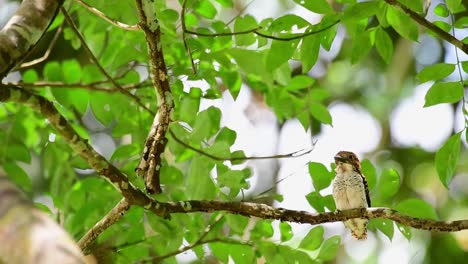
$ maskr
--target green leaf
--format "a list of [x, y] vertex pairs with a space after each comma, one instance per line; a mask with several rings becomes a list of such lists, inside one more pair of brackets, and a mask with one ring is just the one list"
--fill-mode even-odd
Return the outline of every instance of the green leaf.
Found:
[[351, 63], [354, 64], [358, 63], [360, 61], [368, 54], [372, 47], [372, 45], [369, 37], [370, 33], [371, 32], [367, 31], [361, 34], [357, 35], [352, 44]]
[[251, 235], [253, 239], [269, 238], [273, 236], [274, 232], [274, 230], [272, 226], [272, 221], [270, 220], [261, 220], [257, 222], [251, 232]]
[[4, 155], [7, 157], [16, 161], [21, 161], [26, 163], [30, 163], [31, 161], [31, 155], [29, 150], [24, 144], [17, 142], [19, 143], [13, 143], [7, 144], [4, 151], [6, 152], [2, 155]]
[[455, 65], [453, 64], [443, 63], [439, 63], [437, 64], [431, 65], [424, 68], [416, 75], [416, 77], [421, 83], [433, 80], [440, 80], [446, 77], [452, 73], [455, 69]]
[[335, 258], [341, 242], [341, 237], [339, 236], [332, 236], [324, 242], [321, 248], [317, 257], [322, 260], [325, 261], [330, 261]]
[[468, 16], [464, 16], [459, 18], [458, 18], [455, 23], [454, 26], [456, 28], [462, 28], [460, 29], [468, 28]]
[[201, 140], [208, 139], [217, 133], [219, 129], [221, 116], [221, 111], [217, 108], [212, 106], [207, 109], [202, 111], [197, 115], [193, 129], [192, 138], [193, 141], [200, 142]]
[[302, 240], [300, 244], [299, 243], [299, 247], [304, 249], [307, 250], [315, 250], [319, 248], [322, 243], [323, 239], [324, 230], [323, 226], [319, 226], [312, 228]]
[[371, 190], [376, 186], [377, 178], [377, 173], [375, 168], [369, 160], [365, 159], [366, 160], [361, 161], [361, 166], [362, 172], [366, 179], [368, 184], [369, 190]]
[[423, 5], [422, 0], [398, 0], [399, 2], [407, 7], [411, 10], [417, 13], [422, 13], [423, 11]]
[[405, 237], [408, 241], [410, 240], [412, 235], [411, 230], [409, 227], [402, 225], [398, 223], [396, 223], [398, 229], [403, 236], [405, 236]]
[[428, 107], [434, 105], [442, 103], [452, 103], [460, 101], [463, 97], [464, 90], [462, 84], [458, 82], [452, 82], [436, 83], [430, 88], [426, 94], [424, 107]]
[[285, 222], [280, 222], [279, 227], [281, 235], [281, 242], [289, 241], [293, 236], [292, 228], [291, 227], [289, 223]]
[[296, 75], [298, 76], [294, 76], [289, 83], [285, 88], [289, 91], [294, 91], [299, 90], [310, 87], [311, 86], [314, 84], [315, 80], [309, 76], [305, 75]]
[[297, 45], [297, 41], [285, 41], [273, 40], [270, 50], [266, 58], [266, 70], [272, 71], [278, 68], [283, 64], [288, 62], [291, 58], [295, 50]]
[[327, 170], [327, 169], [323, 164], [314, 162], [310, 162], [308, 166], [309, 170], [309, 174], [311, 177], [313, 182], [314, 188], [317, 192], [329, 186], [331, 183], [333, 179], [334, 175], [334, 173]]
[[325, 207], [329, 209], [331, 211], [335, 211], [335, 204], [332, 195], [328, 195], [324, 197], [317, 191], [313, 191], [306, 195], [306, 198], [309, 203], [313, 208], [319, 212], [325, 212]]
[[232, 8], [234, 6], [233, 1], [234, 0], [216, 0], [216, 2], [217, 2], [223, 7], [228, 8]]
[[392, 241], [394, 233], [394, 226], [393, 221], [392, 221], [388, 219], [372, 219], [371, 221], [374, 226], [379, 230], [386, 236], [388, 237], [390, 241]]
[[451, 30], [452, 26], [452, 25], [446, 22], [442, 21], [433, 21], [432, 23], [443, 30], [443, 31], [448, 32]]
[[210, 174], [211, 169], [214, 167], [214, 163], [204, 157], [198, 156], [194, 156], [191, 162], [190, 166], [188, 170], [187, 180], [186, 193], [189, 199], [195, 199], [199, 200], [206, 199], [214, 199], [216, 195], [216, 186], [213, 181]]
[[392, 57], [393, 51], [393, 44], [392, 40], [388, 34], [383, 28], [379, 27], [376, 31], [375, 38], [375, 43], [377, 50], [384, 61], [388, 64], [390, 63]]
[[[258, 24], [254, 17], [250, 15], [247, 15], [243, 17], [237, 17], [234, 24], [234, 32], [239, 32], [244, 31], [251, 30], [259, 26], [258, 25]], [[243, 34], [235, 35], [235, 39], [237, 47], [238, 46], [247, 46], [251, 45], [255, 43], [257, 39], [254, 34], [255, 33], [251, 33], [247, 34]]]
[[318, 56], [320, 49], [320, 43], [321, 41], [319, 37], [314, 35], [310, 35], [312, 36], [305, 37], [302, 41], [302, 43], [300, 49], [300, 56], [303, 68], [301, 72], [306, 73], [310, 71], [310, 70], [315, 64], [318, 58]]
[[236, 100], [241, 88], [242, 83], [242, 79], [240, 73], [237, 71], [226, 71], [222, 70], [220, 73], [221, 78], [231, 94], [234, 99], [235, 100]]
[[456, 168], [459, 154], [460, 150], [461, 142], [460, 135], [461, 137], [461, 132], [459, 132], [450, 137], [444, 144], [437, 152], [435, 157], [435, 161], [436, 169], [438, 173], [440, 180], [447, 189], [455, 173]]
[[432, 205], [423, 200], [414, 198], [410, 198], [402, 201], [395, 206], [395, 210], [413, 217], [420, 218], [424, 218], [429, 219], [438, 220], [438, 217], [436, 212]]
[[294, 2], [315, 13], [322, 14], [326, 14], [334, 12], [332, 8], [326, 0], [294, 0]]
[[462, 0], [447, 0], [445, 1], [449, 10], [453, 13], [457, 13], [464, 10], [464, 8], [462, 4], [461, 6]]
[[387, 19], [390, 25], [402, 36], [410, 40], [417, 41], [419, 32], [417, 26], [413, 20], [408, 16], [396, 8], [392, 6], [388, 6], [387, 13]]
[[225, 142], [230, 146], [232, 146], [234, 143], [236, 139], [236, 135], [237, 136], [235, 131], [230, 129], [226, 127], [223, 127], [220, 131], [216, 137], [216, 142]]
[[28, 192], [32, 190], [32, 185], [31, 180], [25, 171], [19, 166], [14, 162], [5, 162], [2, 166], [4, 170], [10, 179], [18, 186], [22, 189]]
[[332, 124], [332, 119], [331, 115], [326, 107], [319, 103], [314, 102], [310, 102], [309, 105], [310, 112], [312, 116], [322, 123], [327, 124]]
[[62, 67], [63, 75], [65, 82], [70, 83], [77, 83], [81, 78], [81, 67], [77, 60], [72, 59], [74, 60], [67, 60], [62, 63]]
[[208, 0], [200, 0], [202, 1], [197, 1], [197, 4], [194, 9], [195, 9], [196, 12], [202, 16], [209, 19], [213, 19], [216, 16], [217, 12], [217, 11], [213, 4]]
[[434, 9], [434, 13], [439, 16], [442, 17], [448, 17], [450, 13], [449, 12], [445, 4], [441, 3], [437, 5]]
[[344, 14], [344, 21], [357, 21], [368, 18], [376, 14], [380, 7], [378, 6], [380, 5], [378, 1], [367, 1], [365, 2], [360, 2], [355, 4], [349, 5], [349, 7], [345, 9]]
[[399, 176], [397, 171], [393, 169], [387, 169], [382, 172], [382, 173], [380, 177], [379, 182], [378, 190], [381, 197], [383, 199], [391, 198], [393, 196], [398, 192], [400, 184], [400, 176]]

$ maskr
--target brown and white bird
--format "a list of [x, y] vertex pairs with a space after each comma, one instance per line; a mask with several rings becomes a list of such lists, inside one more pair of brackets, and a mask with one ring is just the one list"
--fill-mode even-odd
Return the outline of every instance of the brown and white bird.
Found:
[[[334, 157], [336, 165], [336, 176], [333, 183], [333, 198], [334, 198], [337, 210], [342, 210], [358, 208], [364, 208], [371, 207], [371, 203], [369, 195], [368, 185], [366, 180], [361, 171], [361, 166], [358, 159], [354, 153], [347, 151], [340, 151]], [[353, 236], [359, 240], [367, 239], [367, 229], [368, 219], [357, 218], [344, 221], [345, 226], [350, 229]]]

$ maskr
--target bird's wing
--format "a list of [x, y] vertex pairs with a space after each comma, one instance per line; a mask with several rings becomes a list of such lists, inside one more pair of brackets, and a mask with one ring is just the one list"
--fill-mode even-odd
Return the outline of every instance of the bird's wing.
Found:
[[367, 200], [368, 207], [371, 207], [371, 203], [369, 191], [368, 184], [366, 178], [361, 174], [363, 173], [359, 173], [359, 175], [360, 175], [364, 185], [366, 197], [366, 202]]

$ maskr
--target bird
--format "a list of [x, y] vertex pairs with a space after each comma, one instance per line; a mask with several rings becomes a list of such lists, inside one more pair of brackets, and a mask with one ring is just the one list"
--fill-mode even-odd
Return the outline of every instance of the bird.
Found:
[[[371, 207], [371, 203], [367, 181], [361, 171], [360, 161], [354, 153], [349, 151], [339, 151], [334, 157], [336, 166], [335, 170], [336, 174], [333, 184], [333, 189], [332, 193], [336, 206], [336, 210], [343, 210], [359, 208], [366, 208]], [[368, 219], [357, 218], [344, 221], [344, 225], [351, 230], [352, 236], [359, 240], [365, 240], [367, 237], [367, 229]]]

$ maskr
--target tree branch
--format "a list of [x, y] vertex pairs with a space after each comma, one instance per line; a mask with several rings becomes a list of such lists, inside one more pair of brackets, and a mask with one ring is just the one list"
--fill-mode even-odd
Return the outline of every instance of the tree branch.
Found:
[[94, 227], [92, 228], [79, 240], [78, 245], [83, 251], [87, 249], [95, 240], [98, 236], [108, 228], [118, 221], [130, 208], [130, 204], [123, 198], [120, 202], [100, 220], [96, 223]]
[[430, 30], [436, 34], [441, 38], [452, 44], [468, 54], [468, 44], [466, 44], [456, 38], [443, 30], [437, 26], [427, 20], [422, 16], [408, 8], [408, 7], [401, 3], [396, 0], [384, 0], [388, 4], [394, 6], [402, 11], [412, 18], [416, 22], [422, 26]]
[[55, 17], [60, 7], [63, 3], [63, 0], [24, 0], [19, 8], [8, 22], [4, 28], [0, 30], [0, 81], [13, 68], [27, 56], [27, 55], [42, 37], [48, 27]]
[[150, 76], [158, 96], [158, 114], [154, 117], [152, 126], [146, 140], [143, 154], [137, 167], [135, 170], [138, 175], [144, 178], [146, 189], [148, 193], [159, 193], [162, 191], [160, 185], [160, 171], [162, 164], [162, 158], [167, 142], [166, 134], [170, 123], [174, 106], [173, 97], [169, 83], [169, 78], [163, 52], [161, 40], [161, 31], [159, 23], [155, 13], [153, 0], [137, 0], [137, 8], [140, 19], [139, 26], [144, 31], [148, 47], [150, 70]]
[[[269, 156], [265, 156], [237, 157], [221, 157], [213, 155], [202, 150], [194, 147], [186, 143], [177, 137], [173, 131], [169, 129], [169, 133], [176, 142], [185, 147], [197, 153], [210, 158], [214, 160], [221, 161], [228, 161], [251, 160], [273, 159], [288, 158], [295, 158], [303, 156], [311, 152], [314, 148], [307, 150], [300, 150], [285, 154], [281, 154]], [[313, 147], [315, 146], [315, 142], [313, 142]]]

